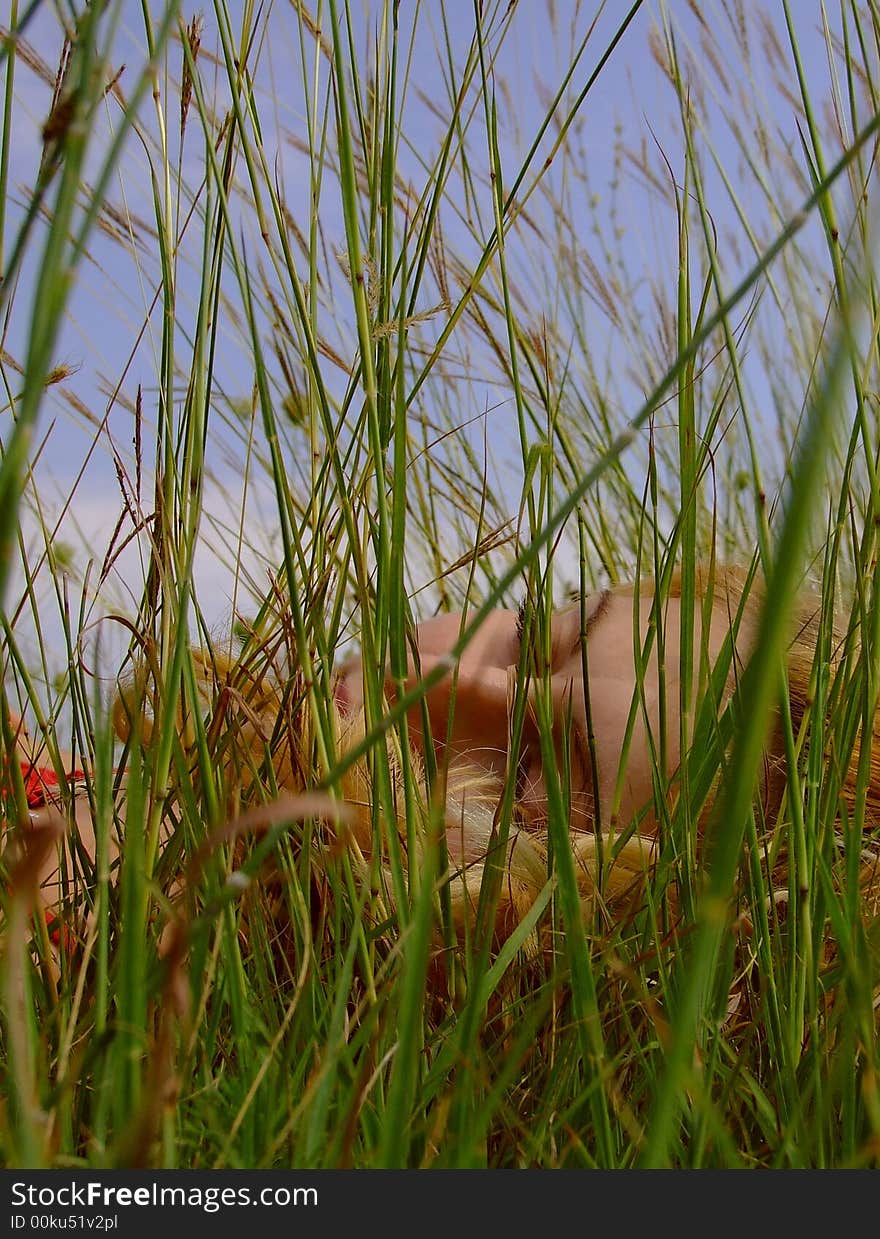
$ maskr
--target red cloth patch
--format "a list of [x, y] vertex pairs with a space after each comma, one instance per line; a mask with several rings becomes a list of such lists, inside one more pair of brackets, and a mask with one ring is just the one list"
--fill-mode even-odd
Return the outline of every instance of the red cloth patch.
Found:
[[50, 909], [46, 909], [44, 913], [50, 942], [68, 955], [73, 953], [76, 947], [76, 938], [71, 928], [60, 919], [57, 914]]
[[[57, 788], [60, 783], [54, 769], [47, 767], [38, 767], [30, 763], [22, 761], [20, 765], [25, 785], [28, 807], [32, 809], [43, 807], [47, 799], [46, 794], [49, 789]], [[67, 778], [72, 781], [85, 778], [84, 772], [76, 769], [67, 773]]]
[[[19, 762], [25, 790], [28, 808], [34, 810], [44, 807], [51, 793], [59, 788], [59, 778], [51, 767], [39, 766], [27, 761]], [[64, 954], [70, 955], [76, 950], [77, 938], [71, 927], [62, 920], [57, 913], [50, 909], [46, 909], [44, 915], [50, 942]], [[74, 769], [66, 773], [67, 779], [71, 782], [84, 779], [85, 775], [81, 769]], [[4, 781], [0, 781], [0, 792], [9, 793]]]

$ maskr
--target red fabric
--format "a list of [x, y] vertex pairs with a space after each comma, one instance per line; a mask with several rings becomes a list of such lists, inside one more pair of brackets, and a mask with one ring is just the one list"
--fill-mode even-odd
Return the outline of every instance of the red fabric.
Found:
[[50, 909], [46, 909], [44, 914], [50, 942], [64, 952], [71, 955], [76, 947], [76, 938], [70, 927], [61, 920], [57, 914]]
[[[38, 809], [46, 805], [48, 794], [59, 786], [59, 780], [53, 768], [38, 765], [22, 760], [20, 764], [29, 809]], [[64, 923], [54, 911], [46, 909], [44, 914], [50, 942], [65, 954], [72, 954], [76, 947], [76, 937], [70, 926]], [[85, 778], [84, 772], [78, 769], [67, 772], [68, 780], [73, 781]]]
[[[28, 807], [32, 809], [43, 807], [47, 799], [46, 794], [49, 789], [57, 788], [59, 783], [58, 777], [53, 769], [48, 767], [37, 767], [31, 763], [22, 761], [20, 765], [25, 785]], [[84, 772], [76, 769], [67, 773], [67, 778], [72, 781], [85, 778]]]

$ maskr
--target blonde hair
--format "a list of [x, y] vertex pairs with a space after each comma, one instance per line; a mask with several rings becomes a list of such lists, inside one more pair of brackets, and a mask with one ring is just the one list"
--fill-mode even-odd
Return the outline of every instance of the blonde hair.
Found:
[[[525, 823], [515, 811], [507, 829], [502, 831], [499, 812], [505, 782], [480, 767], [455, 766], [443, 778], [443, 804], [433, 803], [423, 760], [415, 750], [407, 754], [410, 796], [404, 794], [404, 763], [396, 733], [388, 732], [382, 740], [394, 801], [390, 816], [376, 813], [370, 749], [346, 766], [335, 790], [348, 809], [344, 824], [328, 825], [323, 844], [316, 844], [315, 861], [319, 868], [328, 864], [327, 856], [345, 846], [363, 881], [379, 882], [376, 892], [390, 909], [395, 904], [391, 854], [414, 846], [417, 855], [405, 857], [404, 871], [414, 864], [421, 870], [427, 849], [436, 843], [437, 822], [445, 841], [446, 871], [437, 874], [437, 891], [447, 885], [454, 927], [460, 934], [474, 923], [479, 895], [490, 863], [500, 870], [495, 917], [496, 935], [506, 937], [552, 883], [547, 823]], [[302, 684], [276, 685], [263, 662], [224, 659], [197, 654], [205, 701], [212, 701], [206, 727], [217, 745], [220, 760], [242, 791], [299, 793], [315, 784], [313, 755], [316, 732]], [[640, 906], [657, 848], [653, 830], [570, 829], [568, 838], [584, 914], [620, 921]], [[740, 663], [735, 633], [744, 622], [757, 623], [762, 587], [738, 568], [698, 569], [697, 595], [714, 615], [724, 615], [735, 638], [723, 706], [733, 698]], [[809, 714], [821, 612], [818, 598], [805, 593], [798, 602], [787, 661], [788, 691], [792, 726], [796, 740]], [[767, 744], [764, 810], [771, 829], [785, 785], [785, 765], [778, 721]], [[366, 740], [363, 712], [350, 716], [333, 701], [329, 708], [337, 755], [350, 754]], [[864, 807], [866, 827], [880, 823], [880, 730], [875, 712], [870, 745], [870, 769]], [[142, 711], [143, 682], [121, 694], [115, 716], [117, 731], [127, 737], [134, 711]], [[854, 806], [857, 794], [860, 745], [857, 741], [848, 757], [840, 792], [845, 805]], [[626, 596], [653, 596], [654, 582], [643, 581], [613, 591]], [[836, 669], [843, 632], [832, 627], [832, 673]], [[677, 573], [669, 583], [668, 597], [681, 597], [681, 577]]]

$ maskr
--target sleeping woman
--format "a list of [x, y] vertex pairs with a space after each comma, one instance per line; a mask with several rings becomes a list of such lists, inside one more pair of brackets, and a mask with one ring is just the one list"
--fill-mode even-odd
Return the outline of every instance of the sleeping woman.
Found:
[[[438, 876], [438, 894], [445, 887], [458, 932], [473, 923], [488, 858], [502, 877], [496, 888], [495, 937], [507, 936], [552, 880], [550, 815], [563, 803], [581, 899], [610, 920], [627, 917], [638, 906], [676, 802], [685, 763], [704, 792], [696, 809], [696, 848], [719, 778], [697, 779], [707, 763], [719, 771], [736, 724], [738, 677], [757, 636], [760, 613], [760, 592], [739, 569], [698, 573], [697, 605], [684, 647], [692, 649], [692, 666], [682, 665], [683, 603], [677, 577], [659, 601], [653, 581], [604, 590], [552, 615], [549, 648], [533, 651], [526, 610], [491, 612], [456, 663], [449, 657], [461, 630], [461, 616], [443, 614], [416, 627], [406, 689], [437, 668], [445, 671], [409, 714], [410, 762], [421, 807], [413, 830], [412, 796], [405, 796], [395, 732], [386, 737], [395, 811], [381, 820], [374, 811], [370, 761], [366, 754], [348, 766], [337, 789], [347, 809], [347, 824], [336, 829], [331, 851], [347, 843], [359, 873], [381, 883], [393, 905], [390, 853], [423, 847], [437, 818], [437, 788], [442, 788], [445, 871]], [[245, 804], [282, 792], [301, 793], [314, 784], [313, 729], [306, 703], [289, 726], [278, 728], [291, 694], [239, 664], [222, 664], [203, 658], [208, 712], [207, 727], [225, 767], [242, 771], [239, 782]], [[95, 856], [95, 831], [87, 797], [78, 790], [72, 806], [23, 731], [19, 731], [16, 756], [31, 792], [27, 822], [73, 833], [80, 856]], [[819, 628], [816, 599], [804, 598], [795, 617], [787, 670], [790, 716], [796, 738], [807, 707]], [[363, 669], [357, 658], [339, 670], [332, 708], [339, 753], [350, 752], [364, 740]], [[39, 869], [41, 913], [57, 935], [72, 919], [59, 905], [61, 887], [70, 884], [71, 837], [63, 849], [48, 848]], [[777, 720], [767, 738], [763, 768], [755, 794], [759, 817], [771, 829], [786, 787], [783, 732]], [[865, 828], [880, 824], [880, 763], [873, 743]], [[859, 743], [842, 782], [842, 799], [854, 804]], [[117, 730], [127, 738], [134, 695], [132, 690], [116, 710]], [[695, 754], [687, 745], [698, 718], [709, 750]], [[385, 697], [392, 702], [396, 689], [389, 676]], [[271, 778], [261, 759], [271, 753]]]

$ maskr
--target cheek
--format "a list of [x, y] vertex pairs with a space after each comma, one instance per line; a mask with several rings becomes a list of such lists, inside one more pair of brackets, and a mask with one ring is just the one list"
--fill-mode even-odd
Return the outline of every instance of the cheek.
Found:
[[[590, 709], [589, 726], [583, 697], [574, 700], [572, 708], [578, 735], [576, 750], [572, 755], [573, 779], [575, 770], [579, 771], [582, 788], [594, 791], [594, 763], [598, 781], [596, 796], [600, 806], [603, 829], [608, 827], [627, 734], [632, 687], [627, 679], [593, 675], [590, 684]], [[650, 797], [652, 792], [646, 735], [641, 719], [636, 718], [623, 772], [621, 799], [617, 816], [619, 822], [628, 822]], [[593, 735], [593, 751], [590, 747], [589, 734]]]
[[[653, 768], [648, 737], [643, 719], [637, 717], [624, 759], [624, 747], [626, 728], [626, 716], [613, 720], [615, 725], [603, 733], [596, 729], [596, 751], [599, 774], [599, 799], [602, 811], [603, 828], [609, 826], [618, 782], [620, 793], [615, 818], [617, 826], [625, 826], [652, 801], [654, 791]], [[643, 829], [649, 829], [649, 822], [644, 822]]]

